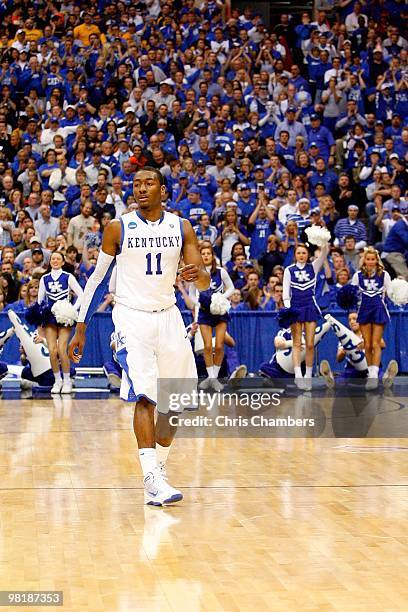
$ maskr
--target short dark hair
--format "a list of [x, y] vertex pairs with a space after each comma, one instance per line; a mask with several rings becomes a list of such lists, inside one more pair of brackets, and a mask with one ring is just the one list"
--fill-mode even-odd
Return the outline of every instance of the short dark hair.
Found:
[[135, 175], [136, 176], [138, 172], [145, 171], [153, 172], [157, 177], [159, 181], [161, 186], [165, 186], [165, 182], [163, 174], [156, 168], [149, 166], [144, 166], [144, 167], [138, 170]]

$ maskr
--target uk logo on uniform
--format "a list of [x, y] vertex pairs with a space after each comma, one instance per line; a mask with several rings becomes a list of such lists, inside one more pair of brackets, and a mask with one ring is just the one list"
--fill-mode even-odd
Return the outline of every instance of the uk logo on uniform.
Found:
[[295, 275], [298, 281], [301, 282], [308, 281], [310, 280], [310, 276], [308, 272], [304, 271], [295, 271]]
[[128, 227], [129, 229], [133, 229], [137, 228], [137, 223], [133, 221], [132, 221], [128, 223]]

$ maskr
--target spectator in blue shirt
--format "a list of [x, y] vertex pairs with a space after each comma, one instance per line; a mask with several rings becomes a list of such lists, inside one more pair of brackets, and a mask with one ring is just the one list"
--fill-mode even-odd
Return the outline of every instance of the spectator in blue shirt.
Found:
[[356, 249], [364, 248], [367, 244], [367, 234], [365, 225], [358, 219], [359, 207], [354, 204], [348, 205], [348, 217], [340, 219], [336, 223], [334, 232], [336, 237], [334, 243], [335, 246], [344, 246], [345, 238], [352, 235], [356, 241]]

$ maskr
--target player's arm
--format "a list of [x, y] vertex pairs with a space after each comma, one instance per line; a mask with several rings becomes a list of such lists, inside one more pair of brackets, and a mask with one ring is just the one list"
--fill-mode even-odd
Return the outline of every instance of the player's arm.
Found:
[[206, 270], [205, 270], [199, 250], [197, 237], [189, 221], [187, 220], [182, 220], [183, 240], [183, 247], [182, 252], [185, 265], [179, 272], [182, 279], [188, 282], [194, 282], [196, 287], [200, 291], [204, 291], [210, 287], [210, 277]]
[[83, 295], [75, 333], [69, 345], [69, 356], [72, 361], [78, 363], [82, 356], [85, 343], [85, 338], [86, 328], [90, 320], [103, 298], [105, 289], [105, 283], [113, 269], [115, 262], [115, 257], [119, 249], [121, 241], [121, 223], [117, 220], [113, 220], [106, 226], [103, 236], [102, 247], [97, 260], [96, 266], [85, 287]]

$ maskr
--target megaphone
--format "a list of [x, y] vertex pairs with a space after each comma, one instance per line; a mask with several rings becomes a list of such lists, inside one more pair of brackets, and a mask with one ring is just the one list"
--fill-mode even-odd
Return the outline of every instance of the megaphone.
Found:
[[8, 312], [8, 316], [15, 329], [15, 332], [20, 341], [29, 362], [34, 377], [36, 377], [51, 369], [51, 366], [48, 349], [42, 344], [34, 344], [34, 334], [26, 324], [20, 319], [16, 313], [11, 310]]
[[358, 348], [358, 345], [362, 343], [362, 339], [332, 316], [328, 314], [324, 317], [330, 324], [332, 329], [338, 338], [346, 354], [348, 361], [354, 366], [356, 370], [363, 371], [367, 369], [368, 367], [364, 351]]

